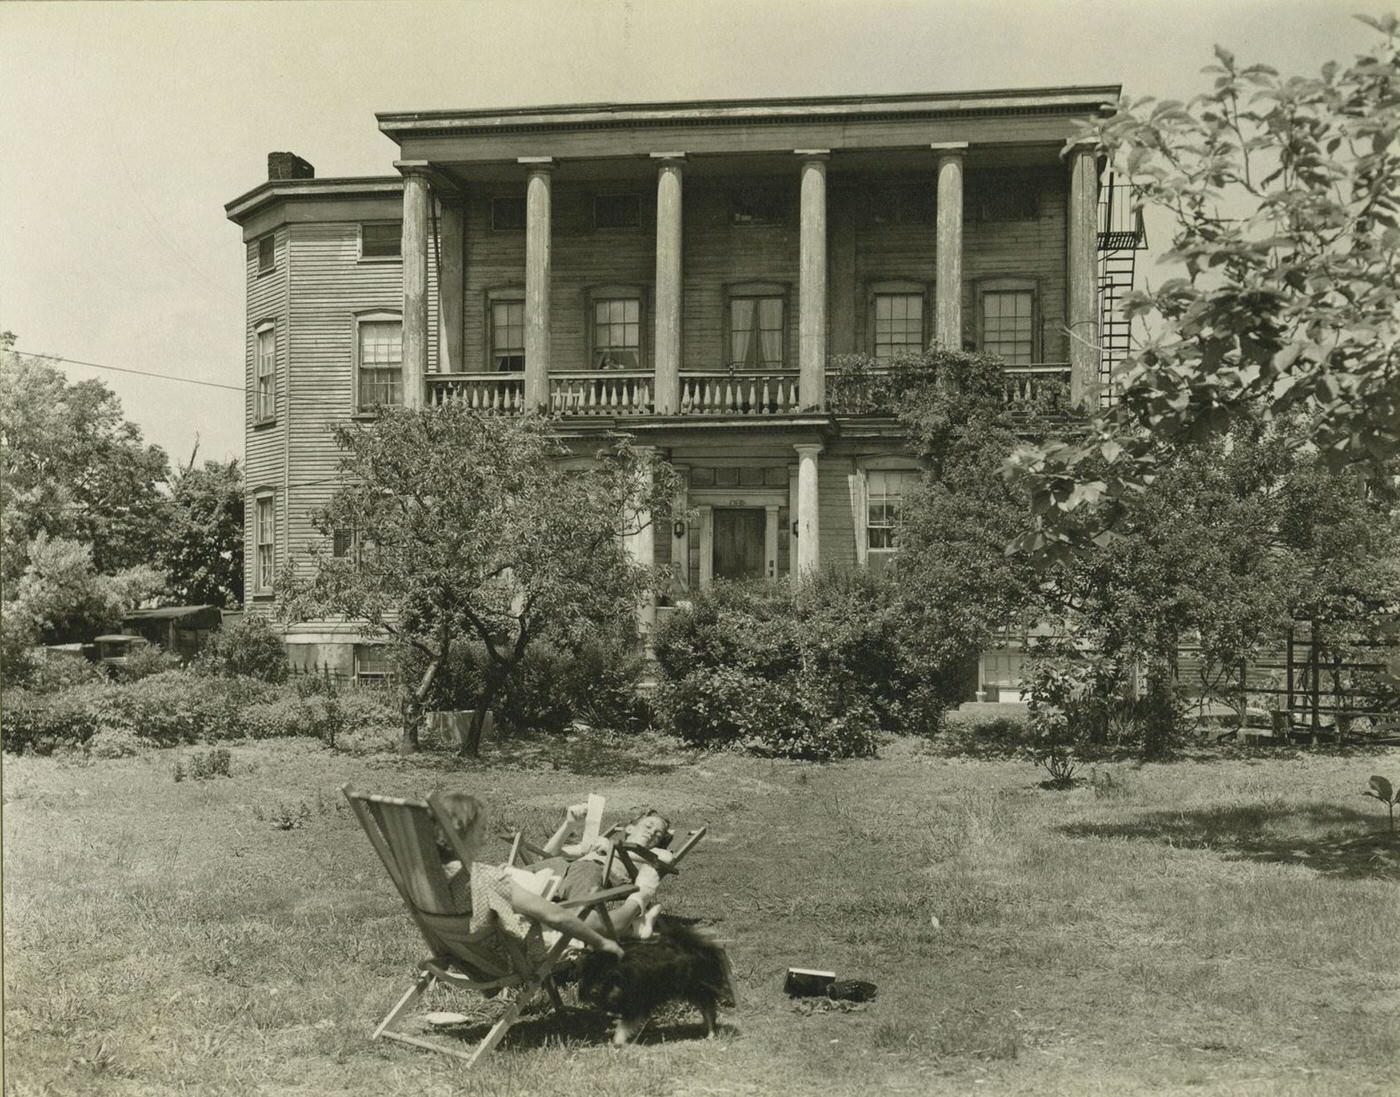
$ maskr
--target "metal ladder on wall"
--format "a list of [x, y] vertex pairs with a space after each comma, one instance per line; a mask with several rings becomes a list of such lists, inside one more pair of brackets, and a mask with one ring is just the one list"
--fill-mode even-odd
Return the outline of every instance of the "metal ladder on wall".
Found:
[[1115, 175], [1109, 170], [1100, 189], [1097, 242], [1097, 276], [1099, 303], [1099, 333], [1101, 350], [1099, 374], [1101, 407], [1111, 405], [1116, 395], [1114, 386], [1117, 367], [1128, 355], [1131, 345], [1131, 322], [1121, 314], [1123, 299], [1134, 286], [1136, 252], [1146, 248], [1146, 236], [1141, 207], [1130, 207], [1128, 187], [1118, 182]]

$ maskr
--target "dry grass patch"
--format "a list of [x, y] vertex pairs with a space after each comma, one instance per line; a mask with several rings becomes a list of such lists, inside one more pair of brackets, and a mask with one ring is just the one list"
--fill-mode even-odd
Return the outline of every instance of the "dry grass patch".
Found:
[[[896, 743], [875, 760], [818, 766], [679, 752], [668, 743], [581, 737], [557, 745], [522, 739], [468, 768], [448, 756], [351, 758], [302, 741], [231, 745], [228, 777], [175, 782], [170, 751], [83, 765], [23, 756], [5, 761], [6, 1089], [15, 1095], [176, 1093], [649, 1094], [1027, 1094], [1384, 1094], [1400, 1051], [1400, 888], [1383, 814], [1359, 795], [1371, 772], [1400, 771], [1400, 755], [1105, 768], [1068, 793], [1043, 793], [1029, 764], [933, 758]], [[502, 824], [544, 833], [582, 790], [602, 792], [618, 814], [649, 804], [711, 834], [665, 895], [669, 908], [705, 920], [730, 946], [742, 1008], [722, 1013], [723, 1037], [701, 1041], [696, 1017], [680, 1009], [658, 1017], [639, 1046], [614, 1051], [599, 1017], [532, 1015], [480, 1069], [366, 1039], [370, 1027], [406, 982], [420, 947], [399, 901], [336, 790], [346, 780], [377, 791], [419, 793], [439, 783], [463, 783], [496, 807]], [[880, 984], [877, 1000], [851, 1009], [802, 1008], [780, 992], [787, 966], [821, 966]], [[431, 1005], [490, 1018], [445, 993]]]

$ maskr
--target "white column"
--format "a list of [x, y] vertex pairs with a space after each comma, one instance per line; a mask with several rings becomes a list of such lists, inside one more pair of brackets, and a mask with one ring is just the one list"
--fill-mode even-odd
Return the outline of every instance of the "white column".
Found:
[[937, 156], [935, 340], [948, 349], [961, 350], [963, 342], [962, 315], [963, 189], [963, 163], [967, 143], [938, 143], [932, 146]]
[[690, 584], [689, 568], [690, 518], [688, 511], [688, 483], [689, 469], [677, 466], [678, 485], [673, 504], [673, 520], [671, 534], [671, 552], [672, 568], [676, 575], [675, 596], [680, 597], [683, 591], [688, 596]]
[[800, 404], [803, 409], [822, 410], [825, 406], [825, 374], [827, 351], [827, 228], [826, 161], [830, 150], [796, 150], [802, 158], [800, 201], [799, 331], [799, 382]]
[[779, 506], [775, 504], [765, 505], [765, 576], [771, 579], [777, 577], [778, 532], [779, 528]]
[[441, 267], [438, 286], [440, 323], [438, 369], [441, 373], [458, 373], [466, 371], [463, 355], [464, 320], [465, 209], [461, 197], [455, 195], [443, 197], [440, 214], [441, 250]]
[[428, 211], [432, 196], [424, 162], [398, 162], [397, 166], [404, 176], [402, 238], [402, 341], [401, 345], [403, 400], [405, 407], [416, 408], [423, 405], [428, 352]]
[[711, 506], [699, 506], [697, 511], [699, 543], [698, 578], [699, 589], [709, 589], [713, 581], [713, 518]]
[[555, 162], [549, 157], [527, 157], [518, 159], [527, 168], [526, 219], [525, 357], [524, 396], [527, 411], [546, 410], [549, 401], [551, 253], [551, 175]]
[[814, 572], [819, 568], [819, 514], [818, 457], [823, 447], [819, 444], [800, 444], [795, 446], [799, 458], [798, 475], [797, 552], [797, 565], [793, 572], [799, 576]]
[[655, 295], [655, 338], [654, 361], [655, 408], [657, 414], [669, 415], [678, 414], [680, 401], [679, 369], [681, 364], [682, 268], [683, 243], [682, 184], [684, 153], [652, 153], [652, 158], [658, 161]]
[[1067, 214], [1067, 324], [1070, 334], [1069, 348], [1071, 399], [1073, 403], [1093, 405], [1099, 384], [1100, 350], [1096, 278], [1097, 246], [1097, 173], [1096, 150], [1092, 145], [1079, 145], [1069, 153], [1070, 183]]

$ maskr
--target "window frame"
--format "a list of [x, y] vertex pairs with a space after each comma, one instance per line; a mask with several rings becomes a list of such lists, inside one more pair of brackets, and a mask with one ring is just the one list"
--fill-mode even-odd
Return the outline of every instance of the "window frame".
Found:
[[[881, 229], [915, 226], [933, 226], [936, 222], [936, 184], [921, 182], [891, 182], [872, 187], [868, 193], [864, 211], [866, 224], [870, 227]], [[890, 217], [882, 218], [878, 211], [882, 205], [889, 205]]]
[[[402, 343], [403, 327], [402, 312], [383, 308], [355, 313], [352, 320], [352, 349], [353, 367], [351, 400], [354, 416], [374, 417], [379, 407], [403, 406], [403, 366]], [[363, 335], [365, 326], [372, 323], [397, 323], [399, 327], [399, 356], [398, 360], [399, 380], [399, 400], [395, 403], [365, 404], [362, 399], [364, 374], [371, 369], [377, 372], [386, 372], [395, 367], [380, 365], [369, 367], [365, 366]]]
[[1022, 368], [1027, 365], [1035, 365], [1043, 361], [1041, 300], [1042, 296], [1038, 279], [1020, 277], [981, 278], [973, 283], [975, 299], [976, 329], [976, 344], [979, 352], [992, 354], [987, 348], [986, 307], [986, 297], [991, 294], [1026, 293], [1030, 295], [1030, 339], [1029, 362], [1023, 363], [1006, 361], [1005, 365], [1010, 368]]
[[[898, 477], [903, 484], [915, 483], [924, 470], [909, 466], [906, 458], [898, 463], [883, 460], [869, 463], [861, 469], [861, 474], [860, 561], [863, 566], [870, 568], [875, 561], [879, 569], [884, 570], [891, 567], [900, 550], [897, 540], [899, 521], [897, 514], [893, 521], [874, 524], [870, 522], [871, 508], [876, 494], [872, 489], [872, 477]], [[871, 545], [871, 530], [889, 530], [889, 543], [878, 547]], [[903, 488], [893, 496], [886, 490], [880, 493], [884, 501], [893, 498], [902, 502], [907, 491]], [[881, 504], [888, 509], [888, 502]]]
[[[277, 417], [278, 376], [277, 353], [277, 325], [275, 320], [265, 320], [255, 325], [253, 332], [254, 337], [253, 352], [254, 375], [252, 421], [254, 426], [264, 426], [275, 422]], [[265, 337], [270, 340], [271, 358], [265, 358], [263, 351]], [[264, 373], [263, 366], [266, 361], [270, 361], [271, 369]], [[267, 388], [262, 387], [264, 378], [268, 379]]]
[[[729, 226], [736, 228], [783, 227], [791, 221], [792, 196], [781, 185], [761, 183], [750, 186], [731, 187], [726, 194], [726, 218]], [[767, 208], [765, 212], [742, 219], [739, 207], [747, 203], [750, 207]]]
[[755, 300], [778, 299], [782, 310], [781, 321], [778, 329], [780, 340], [779, 359], [776, 365], [762, 365], [759, 369], [785, 371], [789, 369], [790, 348], [789, 327], [792, 319], [789, 307], [791, 284], [780, 282], [751, 281], [728, 284], [724, 289], [724, 335], [722, 368], [728, 370], [745, 370], [750, 368], [742, 361], [735, 361], [732, 357], [735, 333], [734, 320], [734, 305], [737, 300]]
[[[596, 193], [592, 196], [592, 227], [595, 232], [634, 232], [641, 229], [643, 222], [642, 195], [636, 191], [604, 191]], [[599, 202], [630, 200], [636, 203], [636, 219], [634, 223], [606, 225], [600, 223], [599, 212]]]
[[[355, 682], [368, 681], [387, 683], [394, 675], [391, 658], [387, 653], [389, 645], [383, 642], [361, 642], [352, 644], [352, 671]], [[383, 653], [378, 664], [385, 669], [361, 671], [362, 656], [369, 649], [378, 649]]]
[[[612, 284], [593, 287], [586, 293], [587, 311], [586, 319], [587, 361], [590, 369], [607, 372], [617, 369], [648, 370], [646, 331], [647, 327], [647, 300], [641, 286], [626, 284]], [[599, 363], [600, 345], [598, 339], [596, 308], [598, 304], [613, 301], [635, 301], [637, 306], [637, 343], [635, 348], [637, 363], [635, 367], [617, 366], [605, 367]]]
[[[488, 199], [487, 221], [491, 232], [524, 233], [529, 219], [525, 192], [517, 193], [503, 193], [490, 195]], [[498, 205], [502, 207], [507, 202], [513, 206], [518, 204], [520, 212], [520, 225], [505, 225], [498, 223], [497, 211]]]
[[[276, 491], [272, 488], [260, 488], [253, 492], [253, 514], [252, 593], [256, 596], [271, 596], [275, 590], [277, 544], [276, 537], [277, 518], [276, 513]], [[264, 548], [267, 558], [264, 562]]]
[[[525, 320], [524, 313], [525, 291], [523, 285], [509, 284], [486, 289], [484, 296], [484, 320], [483, 327], [485, 372], [510, 376], [522, 376], [526, 367], [525, 348]], [[498, 366], [495, 343], [496, 329], [495, 306], [517, 304], [521, 306], [521, 333], [519, 349], [520, 369], [503, 369]]]
[[[931, 315], [931, 288], [927, 282], [905, 279], [882, 279], [868, 284], [865, 298], [866, 310], [865, 318], [866, 348], [871, 357], [881, 361], [888, 361], [902, 353], [921, 354], [928, 349], [932, 336], [930, 329]], [[894, 296], [919, 297], [921, 311], [919, 344], [913, 351], [899, 351], [884, 358], [878, 358], [877, 298]]]
[[[983, 224], [1021, 224], [1038, 220], [1044, 184], [1042, 178], [1035, 174], [1012, 171], [1002, 171], [978, 175], [972, 182], [972, 191], [976, 196], [970, 208], [971, 219]], [[989, 203], [989, 198], [1006, 194], [1025, 199], [1025, 208], [1018, 209], [1018, 202], [1008, 198], [1006, 204], [1009, 214], [1003, 215]]]
[[[276, 232], [268, 232], [257, 238], [257, 276], [261, 277], [276, 271]], [[264, 248], [265, 244], [267, 253], [264, 257]]]
[[[402, 219], [397, 220], [377, 220], [360, 222], [358, 234], [358, 261], [364, 263], [402, 262]], [[396, 238], [398, 245], [397, 250], [391, 255], [367, 254], [365, 245], [366, 241], [366, 228], [376, 228], [390, 225], [397, 226]]]

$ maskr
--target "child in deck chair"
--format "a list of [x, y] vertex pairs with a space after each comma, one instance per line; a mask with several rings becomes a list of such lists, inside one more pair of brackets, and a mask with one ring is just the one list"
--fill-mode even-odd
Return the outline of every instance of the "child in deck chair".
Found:
[[456, 851], [449, 845], [444, 853], [451, 897], [457, 910], [470, 911], [472, 932], [482, 928], [493, 918], [506, 933], [521, 939], [531, 960], [542, 959], [548, 947], [537, 923], [543, 923], [559, 933], [583, 942], [588, 948], [622, 957], [622, 947], [564, 908], [539, 896], [513, 879], [504, 865], [489, 865], [475, 860], [489, 839], [485, 809], [475, 797], [464, 793], [434, 793], [428, 800], [450, 823], [468, 857], [466, 864], [456, 858]]
[[[562, 823], [543, 848], [549, 855], [560, 854], [578, 858], [569, 865], [556, 892], [558, 898], [564, 899], [629, 882], [625, 866], [614, 856], [609, 880], [604, 881], [609, 855], [615, 847], [611, 839], [600, 837], [588, 844], [567, 842], [586, 813], [586, 804], [570, 805]], [[661, 879], [657, 867], [638, 857], [636, 884], [638, 890], [609, 914], [620, 937], [650, 938], [661, 907], [655, 900]], [[670, 822], [658, 812], [647, 809], [628, 823], [621, 840], [624, 844], [650, 850], [653, 857], [663, 864], [669, 862], [671, 855], [663, 846], [670, 840]], [[594, 925], [603, 925], [601, 915], [595, 912], [587, 920]]]

